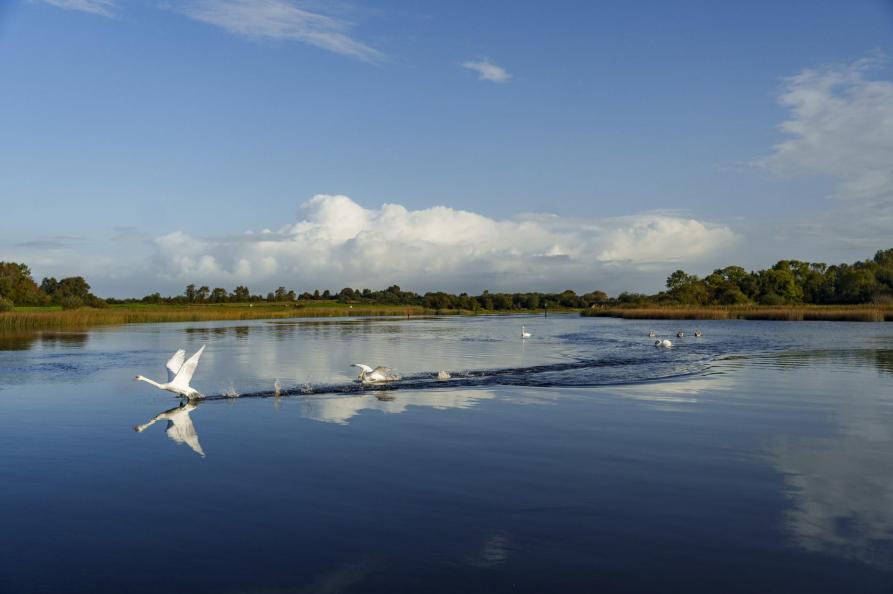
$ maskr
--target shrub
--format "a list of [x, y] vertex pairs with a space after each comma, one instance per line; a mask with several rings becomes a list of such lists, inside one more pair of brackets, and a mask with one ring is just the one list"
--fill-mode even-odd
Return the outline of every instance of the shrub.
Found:
[[10, 299], [0, 296], [0, 312], [9, 312], [14, 310], [15, 306], [14, 302]]
[[80, 297], [74, 296], [66, 296], [61, 299], [60, 302], [62, 309], [67, 310], [78, 309], [84, 305], [83, 301]]

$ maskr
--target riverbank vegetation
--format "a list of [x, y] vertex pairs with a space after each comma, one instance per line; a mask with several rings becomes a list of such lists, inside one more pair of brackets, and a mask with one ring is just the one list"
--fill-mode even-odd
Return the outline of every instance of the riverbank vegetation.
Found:
[[652, 295], [625, 292], [613, 298], [598, 290], [579, 295], [570, 289], [557, 293], [530, 292], [512, 293], [451, 294], [444, 292], [414, 293], [393, 285], [383, 290], [344, 288], [336, 293], [329, 290], [300, 293], [282, 286], [264, 295], [254, 294], [241, 284], [231, 291], [218, 287], [187, 285], [181, 295], [163, 296], [156, 292], [141, 298], [116, 299], [96, 297], [84, 277], [44, 278], [38, 286], [25, 263], [0, 262], [0, 330], [24, 330], [46, 328], [64, 328], [126, 323], [362, 315], [386, 315], [467, 314], [545, 311], [582, 311], [583, 315], [662, 319], [748, 319], [890, 321], [893, 317], [893, 249], [878, 251], [872, 259], [849, 264], [830, 265], [796, 260], [781, 260], [769, 269], [749, 272], [739, 266], [727, 266], [701, 278], [678, 269], [667, 278], [665, 290]]

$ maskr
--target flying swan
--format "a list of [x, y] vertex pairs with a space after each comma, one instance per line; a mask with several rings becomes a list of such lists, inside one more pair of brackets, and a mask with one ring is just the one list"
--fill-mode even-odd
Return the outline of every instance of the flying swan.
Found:
[[361, 370], [358, 376], [358, 380], [362, 383], [367, 384], [381, 383], [399, 380], [401, 377], [390, 368], [380, 366], [373, 369], [373, 368], [365, 364], [355, 363], [350, 366], [356, 367]]
[[140, 375], [136, 376], [135, 380], [146, 382], [162, 390], [168, 391], [191, 400], [204, 397], [199, 391], [193, 388], [189, 384], [195, 372], [200, 358], [205, 346], [205, 344], [185, 362], [185, 350], [180, 349], [170, 358], [166, 365], [168, 379], [167, 383], [159, 383]]

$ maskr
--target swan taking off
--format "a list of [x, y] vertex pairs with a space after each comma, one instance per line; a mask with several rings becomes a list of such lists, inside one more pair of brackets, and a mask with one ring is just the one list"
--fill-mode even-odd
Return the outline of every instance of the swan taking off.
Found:
[[205, 344], [185, 362], [185, 350], [181, 349], [176, 352], [166, 364], [168, 379], [167, 383], [159, 383], [140, 375], [136, 376], [135, 380], [146, 382], [162, 390], [168, 391], [189, 399], [202, 398], [203, 396], [200, 392], [189, 385], [197, 367], [198, 362], [205, 347]]
[[530, 338], [532, 336], [531, 333], [526, 331], [526, 327], [522, 325], [521, 336], [522, 339]]
[[399, 380], [401, 377], [390, 368], [380, 366], [373, 369], [373, 368], [367, 365], [357, 363], [350, 366], [357, 367], [361, 370], [357, 379], [362, 383], [367, 384], [381, 383]]
[[672, 346], [672, 342], [668, 339], [662, 339], [664, 340], [659, 340], [655, 341], [654, 345], [655, 347], [664, 348], [671, 348]]

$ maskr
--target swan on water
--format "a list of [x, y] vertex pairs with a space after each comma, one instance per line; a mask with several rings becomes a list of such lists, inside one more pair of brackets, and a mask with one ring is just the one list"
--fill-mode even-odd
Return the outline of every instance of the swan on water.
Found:
[[522, 325], [521, 336], [522, 339], [530, 338], [532, 336], [531, 333], [526, 331], [526, 327]]
[[381, 383], [399, 380], [401, 377], [390, 368], [380, 366], [373, 369], [373, 368], [365, 364], [355, 363], [350, 366], [357, 367], [361, 370], [358, 376], [358, 380], [362, 383], [366, 384]]
[[672, 342], [668, 339], [664, 339], [662, 340], [657, 340], [654, 344], [655, 347], [665, 348], [669, 348], [672, 347]]
[[184, 362], [186, 350], [180, 349], [166, 363], [168, 381], [161, 384], [141, 375], [135, 376], [135, 380], [146, 382], [162, 390], [168, 391], [191, 400], [204, 397], [200, 392], [189, 385], [205, 346], [203, 346]]
[[451, 379], [451, 374], [444, 370], [442, 370], [437, 373], [437, 379], [440, 380], [446, 380]]
[[698, 330], [695, 330], [693, 335], [696, 337], [702, 337], [703, 335], [702, 331]]
[[681, 338], [685, 336], [685, 333], [681, 330], [677, 332], [676, 336], [679, 338]]
[[656, 337], [656, 332], [652, 330], [652, 331], [649, 332], [648, 336], [652, 338]]
[[167, 420], [167, 426], [165, 431], [168, 437], [177, 444], [185, 444], [196, 453], [205, 458], [205, 454], [199, 442], [197, 433], [189, 415], [198, 405], [193, 401], [191, 401], [160, 413], [144, 424], [134, 426], [134, 431], [141, 432], [160, 420]]

